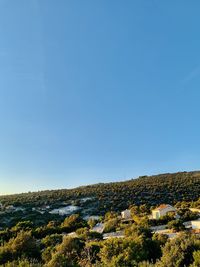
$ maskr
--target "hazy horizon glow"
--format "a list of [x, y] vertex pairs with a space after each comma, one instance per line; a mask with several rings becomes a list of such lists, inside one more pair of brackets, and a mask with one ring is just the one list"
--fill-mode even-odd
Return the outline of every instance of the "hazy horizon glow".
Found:
[[62, 188], [70, 188], [87, 184], [123, 180], [142, 175], [149, 175], [168, 172], [198, 170], [200, 159], [200, 127], [199, 122], [200, 108], [199, 104], [200, 94], [199, 86], [200, 82], [200, 31], [199, 27], [200, 19], [199, 13], [200, 3], [191, 3], [184, 1], [163, 2], [155, 0], [147, 1], [112, 1], [32, 0], [8, 1], [0, 0], [0, 194]]

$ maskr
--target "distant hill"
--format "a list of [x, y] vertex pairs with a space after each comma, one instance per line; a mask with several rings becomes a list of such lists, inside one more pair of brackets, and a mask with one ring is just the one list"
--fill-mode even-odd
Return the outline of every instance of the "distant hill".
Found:
[[175, 203], [179, 201], [193, 201], [198, 199], [200, 195], [200, 171], [195, 171], [191, 172], [185, 172], [171, 173], [149, 176], [144, 176], [126, 181], [121, 182], [103, 183], [79, 187], [72, 189], [51, 190], [27, 193], [5, 196], [0, 196], [0, 201], [7, 204], [22, 205], [33, 205], [54, 204], [63, 202], [79, 204], [79, 200], [84, 197], [92, 197], [93, 199], [88, 207], [97, 210], [102, 213], [108, 210], [122, 210], [132, 204], [136, 204], [138, 205], [145, 204], [153, 206], [163, 203]]

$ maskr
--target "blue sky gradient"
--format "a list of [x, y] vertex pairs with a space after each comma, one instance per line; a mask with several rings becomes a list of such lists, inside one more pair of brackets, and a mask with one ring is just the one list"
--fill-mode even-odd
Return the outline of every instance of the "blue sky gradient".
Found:
[[200, 26], [200, 2], [147, 0], [135, 1], [129, 0], [125, 1], [63, 0], [18, 0], [0, 0], [0, 194], [58, 188], [69, 188], [85, 184], [123, 180], [141, 175], [199, 169], [200, 155], [200, 126], [199, 122], [200, 108]]

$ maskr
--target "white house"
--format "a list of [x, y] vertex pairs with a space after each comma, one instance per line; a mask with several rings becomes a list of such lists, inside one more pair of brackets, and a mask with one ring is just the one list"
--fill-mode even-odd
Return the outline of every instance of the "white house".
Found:
[[195, 221], [191, 221], [191, 225], [192, 229], [200, 229], [200, 220], [193, 220]]
[[159, 219], [163, 216], [167, 215], [170, 212], [175, 212], [176, 214], [176, 209], [172, 206], [167, 204], [163, 204], [161, 205], [155, 209], [153, 210], [152, 211], [152, 218], [155, 219]]
[[123, 211], [122, 210], [121, 215], [122, 219], [131, 219], [131, 211], [127, 209]]

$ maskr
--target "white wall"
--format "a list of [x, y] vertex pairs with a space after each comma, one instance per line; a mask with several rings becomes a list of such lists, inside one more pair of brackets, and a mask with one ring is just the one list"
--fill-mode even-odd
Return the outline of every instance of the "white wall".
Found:
[[200, 221], [196, 220], [197, 221], [191, 221], [192, 229], [200, 229]]

